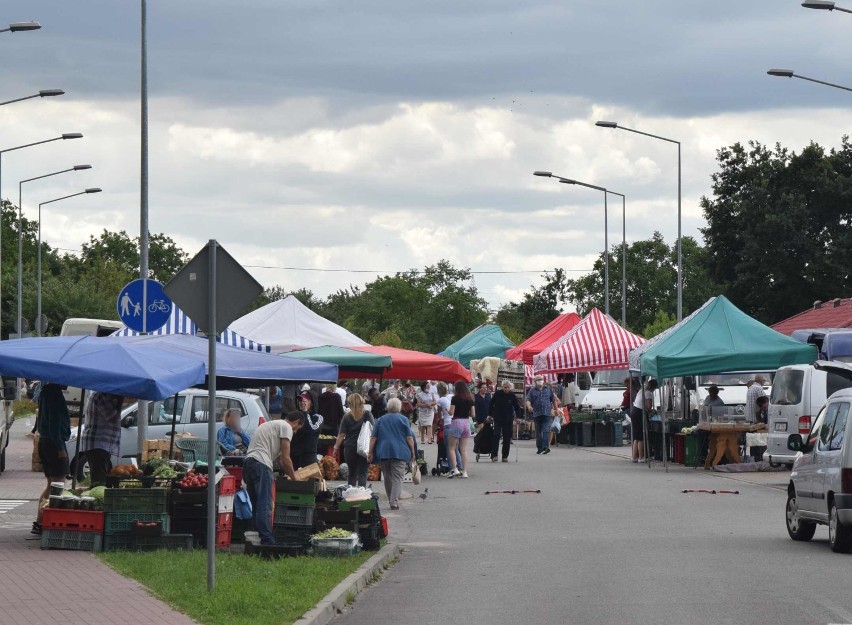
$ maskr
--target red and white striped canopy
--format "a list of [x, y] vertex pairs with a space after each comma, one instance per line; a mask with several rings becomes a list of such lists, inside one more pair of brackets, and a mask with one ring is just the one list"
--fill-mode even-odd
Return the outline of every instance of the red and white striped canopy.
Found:
[[615, 320], [596, 309], [592, 309], [580, 323], [570, 330], [567, 334], [537, 355], [534, 362], [535, 373], [556, 373], [576, 371], [614, 369], [624, 369], [628, 367], [628, 352], [633, 348], [643, 343], [644, 339], [623, 329]]

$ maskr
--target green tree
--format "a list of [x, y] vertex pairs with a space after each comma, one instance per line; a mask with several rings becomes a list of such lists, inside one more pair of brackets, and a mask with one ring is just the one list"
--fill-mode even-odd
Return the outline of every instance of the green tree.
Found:
[[649, 339], [675, 325], [676, 321], [676, 316], [661, 310], [656, 313], [653, 321], [649, 324], [645, 326], [642, 336]]
[[[98, 238], [91, 236], [88, 242], [83, 244], [80, 260], [84, 270], [98, 266], [99, 261], [109, 262], [128, 277], [128, 281], [139, 275], [139, 237], [131, 238], [125, 231], [111, 232], [105, 229]], [[160, 234], [149, 234], [149, 271], [152, 278], [164, 283], [168, 282], [188, 261], [189, 257], [170, 237]]]
[[520, 342], [534, 333], [558, 316], [563, 307], [569, 300], [569, 281], [564, 270], [556, 267], [552, 272], [543, 273], [544, 284], [538, 287], [531, 286], [529, 292], [525, 293], [519, 302], [511, 302], [501, 307], [494, 316], [494, 321], [504, 329], [504, 334], [514, 342]]
[[754, 141], [745, 146], [739, 143], [717, 151], [718, 171], [712, 175], [712, 197], [702, 197], [701, 204], [708, 226], [702, 230], [707, 246], [706, 263], [711, 276], [731, 300], [746, 312], [766, 323], [772, 323], [810, 307], [815, 300], [826, 300], [846, 294], [852, 285], [849, 268], [852, 264], [852, 148], [847, 137], [842, 137], [841, 148], [828, 151], [812, 142], [798, 154], [778, 145], [772, 150]]

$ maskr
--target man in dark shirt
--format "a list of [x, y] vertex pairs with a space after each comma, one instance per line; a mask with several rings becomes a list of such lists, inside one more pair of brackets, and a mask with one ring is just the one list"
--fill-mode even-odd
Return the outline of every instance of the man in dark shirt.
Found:
[[369, 401], [371, 408], [371, 413], [374, 418], [377, 419], [387, 413], [386, 404], [384, 399], [377, 388], [374, 387], [369, 390]]

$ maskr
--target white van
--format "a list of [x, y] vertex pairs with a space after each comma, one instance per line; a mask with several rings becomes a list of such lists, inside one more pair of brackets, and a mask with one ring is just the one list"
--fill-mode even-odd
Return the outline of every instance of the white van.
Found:
[[726, 406], [732, 407], [737, 415], [744, 415], [749, 420], [753, 420], [751, 416], [745, 414], [745, 407], [748, 390], [748, 382], [754, 379], [755, 375], [762, 374], [765, 380], [764, 389], [767, 395], [772, 391], [774, 372], [731, 372], [709, 375], [701, 375], [696, 378], [696, 388], [690, 400], [691, 408], [695, 410], [704, 405], [705, 400], [709, 394], [709, 386], [716, 385], [719, 389], [719, 396]]
[[805, 436], [810, 432], [813, 420], [830, 395], [841, 389], [852, 387], [852, 381], [846, 377], [819, 367], [831, 364], [824, 361], [819, 361], [814, 365], [793, 365], [780, 368], [775, 374], [768, 411], [768, 442], [764, 458], [774, 465], [784, 464], [792, 466], [798, 454], [790, 450], [787, 443], [789, 435], [795, 433]]
[[[64, 322], [60, 332], [60, 336], [94, 336], [101, 337], [110, 335], [124, 327], [122, 322], [113, 320], [82, 318], [69, 318]], [[81, 392], [80, 388], [70, 387], [63, 392], [67, 404], [71, 413], [74, 414], [80, 412], [81, 408], [80, 402], [81, 398]]]
[[597, 371], [590, 388], [583, 398], [580, 405], [583, 410], [620, 410], [625, 388], [624, 379], [630, 377], [628, 369], [614, 369]]
[[[806, 541], [812, 539], [817, 524], [829, 525], [829, 544], [834, 552], [845, 553], [852, 549], [852, 441], [852, 420], [849, 415], [852, 404], [852, 388], [844, 388], [832, 394], [827, 403], [819, 412], [807, 435], [792, 434], [787, 438], [790, 451], [799, 454], [791, 472], [785, 516], [788, 533], [793, 540]], [[852, 383], [852, 366], [843, 363], [821, 361], [816, 364]]]

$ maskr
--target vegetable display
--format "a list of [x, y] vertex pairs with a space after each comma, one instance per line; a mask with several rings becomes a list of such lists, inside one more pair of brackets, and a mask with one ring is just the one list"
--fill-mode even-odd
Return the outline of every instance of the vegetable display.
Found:
[[189, 471], [184, 478], [177, 482], [181, 488], [197, 488], [206, 487], [208, 484], [208, 474], [198, 474], [193, 471]]
[[331, 456], [324, 456], [319, 463], [323, 478], [330, 481], [337, 480], [339, 477], [339, 464], [337, 460]]
[[312, 538], [317, 539], [349, 539], [352, 535], [352, 531], [340, 528], [330, 528], [319, 533], [312, 535]]

